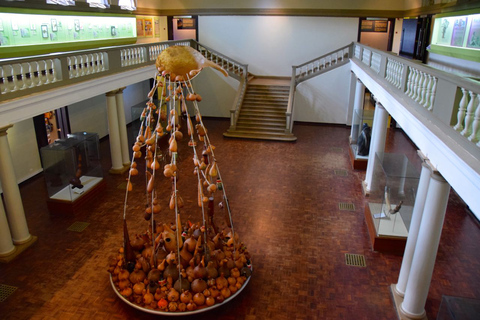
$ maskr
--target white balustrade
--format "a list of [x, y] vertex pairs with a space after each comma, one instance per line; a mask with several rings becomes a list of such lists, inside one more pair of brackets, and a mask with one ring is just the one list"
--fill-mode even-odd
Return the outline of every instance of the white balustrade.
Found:
[[371, 51], [367, 49], [364, 49], [363, 51], [362, 62], [367, 65], [370, 66]]

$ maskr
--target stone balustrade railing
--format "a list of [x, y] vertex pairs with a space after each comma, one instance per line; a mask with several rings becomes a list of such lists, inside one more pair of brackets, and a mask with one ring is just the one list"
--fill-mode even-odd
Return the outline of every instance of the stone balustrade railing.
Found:
[[355, 43], [353, 52], [355, 57], [368, 66], [391, 86], [395, 90], [399, 90], [414, 103], [430, 111], [433, 117], [450, 126], [466, 139], [480, 147], [480, 86], [478, 82], [435, 69], [417, 62], [399, 57], [391, 53], [385, 52]]
[[62, 87], [129, 70], [154, 64], [157, 56], [166, 48], [173, 45], [192, 46], [203, 53], [208, 58], [221, 65], [234, 77], [245, 77], [248, 73], [247, 66], [239, 63], [219, 53], [204, 46], [193, 40], [182, 40], [178, 41], [169, 41], [154, 43], [120, 46], [52, 54], [22, 58], [0, 59], [0, 102], [43, 91]]
[[292, 73], [289, 96], [288, 105], [286, 113], [286, 133], [292, 133], [293, 127], [293, 112], [295, 89], [298, 84], [311, 78], [345, 64], [349, 62], [349, 59], [352, 55], [352, 51], [353, 45], [351, 44], [331, 52], [297, 66], [292, 66]]

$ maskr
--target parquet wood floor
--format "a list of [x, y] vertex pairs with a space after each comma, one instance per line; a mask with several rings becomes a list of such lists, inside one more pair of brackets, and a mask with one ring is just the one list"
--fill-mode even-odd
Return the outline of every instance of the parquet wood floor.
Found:
[[[297, 143], [224, 139], [221, 134], [228, 129], [228, 120], [206, 119], [206, 123], [215, 151], [230, 201], [236, 230], [253, 255], [254, 274], [249, 284], [239, 296], [228, 304], [190, 318], [195, 319], [246, 319], [251, 320], [280, 319], [397, 319], [389, 286], [397, 280], [402, 257], [372, 251], [363, 213], [365, 199], [360, 188], [364, 172], [351, 170], [348, 153], [349, 129], [345, 127], [297, 124], [293, 132], [298, 138]], [[0, 305], [0, 319], [152, 319], [156, 317], [140, 312], [123, 303], [111, 289], [107, 271], [108, 257], [114, 255], [122, 242], [122, 222], [124, 191], [118, 188], [126, 176], [109, 175], [110, 162], [108, 141], [101, 141], [101, 150], [107, 190], [75, 215], [50, 214], [46, 206], [47, 193], [42, 174], [20, 186], [30, 232], [38, 237], [38, 242], [9, 264], [0, 264], [0, 283], [19, 288]], [[429, 319], [436, 318], [442, 295], [460, 296], [480, 299], [480, 258], [477, 247], [480, 242], [479, 224], [467, 212], [462, 201], [452, 192], [450, 198], [435, 269], [426, 308]], [[399, 130], [388, 132], [386, 152], [403, 152], [420, 169], [415, 149]], [[187, 204], [196, 203], [195, 183], [188, 183], [190, 169], [181, 172], [179, 189]], [[345, 265], [345, 253], [364, 254], [368, 265], [364, 268]], [[90, 223], [83, 232], [67, 231], [68, 226], [77, 221]], [[190, 154], [180, 152], [180, 166], [191, 167]], [[339, 211], [338, 202], [354, 203], [356, 211]], [[130, 229], [144, 228], [140, 213], [138, 221], [130, 217]], [[141, 197], [132, 197], [131, 208], [143, 208]], [[348, 170], [346, 176], [334, 175], [334, 169]], [[192, 213], [189, 218], [196, 219]]]

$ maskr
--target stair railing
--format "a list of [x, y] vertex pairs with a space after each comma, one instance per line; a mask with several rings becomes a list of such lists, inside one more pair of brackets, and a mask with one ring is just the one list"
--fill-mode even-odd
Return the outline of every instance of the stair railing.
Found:
[[230, 110], [230, 128], [231, 130], [235, 129], [247, 88], [248, 65], [239, 62], [195, 41], [191, 41], [195, 44], [195, 48], [200, 52], [208, 59], [216, 63], [225, 69], [229, 74], [240, 82], [234, 102], [232, 107]]
[[287, 111], [286, 112], [286, 133], [292, 133], [293, 127], [293, 117], [294, 97], [297, 85], [302, 82], [334, 69], [346, 64], [349, 63], [349, 58], [352, 57], [353, 49], [353, 43], [345, 46], [297, 66], [292, 66], [292, 72], [289, 95]]

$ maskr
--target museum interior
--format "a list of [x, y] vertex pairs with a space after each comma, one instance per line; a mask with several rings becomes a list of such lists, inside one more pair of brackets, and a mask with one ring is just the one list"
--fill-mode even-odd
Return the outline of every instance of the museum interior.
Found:
[[240, 1], [203, 0], [0, 0], [0, 319], [148, 319], [174, 317], [186, 319], [477, 319], [480, 312], [480, 221], [480, 1], [468, 0], [322, 0]]

